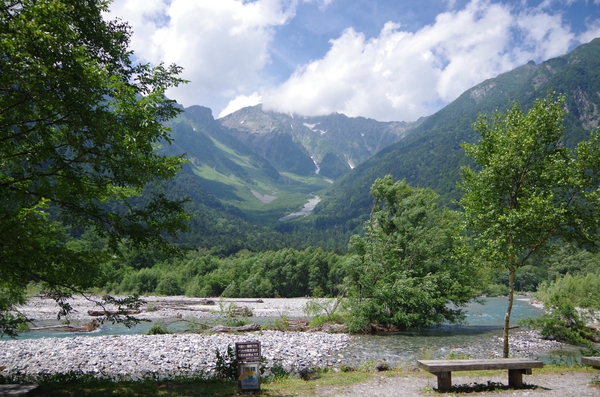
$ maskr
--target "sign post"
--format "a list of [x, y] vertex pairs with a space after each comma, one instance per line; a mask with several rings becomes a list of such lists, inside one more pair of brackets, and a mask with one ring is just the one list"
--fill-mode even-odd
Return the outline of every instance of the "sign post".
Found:
[[238, 361], [238, 384], [241, 391], [247, 391], [260, 390], [260, 365], [261, 349], [259, 340], [252, 342], [236, 342], [236, 357]]

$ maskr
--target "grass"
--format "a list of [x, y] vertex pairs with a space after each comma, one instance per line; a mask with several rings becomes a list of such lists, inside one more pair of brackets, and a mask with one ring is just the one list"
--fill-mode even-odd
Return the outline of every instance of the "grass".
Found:
[[[202, 378], [165, 381], [149, 380], [136, 382], [132, 381], [123, 381], [117, 382], [87, 378], [80, 379], [57, 376], [47, 378], [41, 385], [39, 395], [51, 397], [98, 397], [102, 396], [151, 397], [167, 396], [171, 397], [212, 396], [242, 396], [247, 394], [239, 391], [237, 382]], [[315, 372], [307, 381], [296, 377], [281, 377], [274, 381], [263, 381], [260, 392], [252, 393], [258, 396], [309, 396], [316, 395], [318, 389], [327, 388], [342, 389], [381, 378], [405, 377], [418, 378], [429, 377], [436, 379], [433, 375], [422, 371], [416, 372], [401, 368], [394, 368], [385, 372], [373, 372], [372, 365], [366, 364], [353, 371], [337, 372], [330, 370], [322, 370]], [[536, 370], [536, 374], [561, 375], [567, 372], [583, 372], [592, 374], [591, 385], [598, 388], [599, 372], [589, 367], [569, 367], [553, 365], [548, 365], [543, 368]], [[452, 389], [452, 393], [467, 394], [478, 392], [490, 392], [508, 390], [507, 386], [502, 383], [489, 382], [455, 385]], [[505, 376], [507, 371], [470, 371], [468, 376], [481, 377]], [[439, 394], [429, 385], [422, 390], [427, 394]], [[539, 386], [532, 385], [525, 388], [535, 389]]]
[[114, 382], [106, 380], [99, 380], [94, 381], [41, 384], [39, 395], [51, 397], [65, 397], [70, 396], [89, 397], [112, 396], [133, 397], [178, 396], [182, 397], [189, 396], [233, 396], [238, 395], [238, 388], [236, 383], [217, 380], [188, 380], [170, 381]]
[[[54, 378], [50, 377], [40, 383], [39, 395], [50, 397], [99, 397], [114, 396], [137, 397], [152, 397], [167, 396], [171, 397], [204, 396], [241, 396], [247, 394], [239, 391], [237, 382], [214, 379], [183, 379], [168, 381], [147, 380], [143, 381], [120, 381], [116, 382], [108, 380], [88, 378], [78, 379], [57, 376]], [[357, 383], [367, 382], [382, 373], [377, 374], [364, 369], [348, 372], [318, 371], [308, 380], [304, 380], [298, 377], [283, 377], [273, 381], [262, 381], [260, 391], [252, 394], [260, 396], [275, 396], [314, 395], [317, 388], [328, 387], [340, 388], [352, 386]], [[402, 373], [402, 369], [383, 373], [387, 376], [397, 376]]]

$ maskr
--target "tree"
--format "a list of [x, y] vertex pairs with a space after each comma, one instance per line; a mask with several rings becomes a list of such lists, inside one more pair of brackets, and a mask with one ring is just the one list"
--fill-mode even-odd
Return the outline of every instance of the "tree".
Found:
[[353, 236], [350, 245], [351, 250], [355, 255], [348, 264], [348, 283], [346, 293], [350, 303], [351, 311], [349, 329], [353, 332], [367, 331], [373, 325], [403, 329], [411, 327], [424, 327], [445, 322], [460, 322], [463, 317], [459, 308], [473, 297], [473, 285], [476, 281], [474, 270], [461, 254], [462, 236], [458, 214], [449, 210], [440, 210], [436, 202], [437, 195], [432, 190], [411, 188], [404, 180], [394, 183], [389, 175], [375, 181], [371, 190], [375, 202], [370, 219], [366, 223], [365, 237]]
[[[184, 227], [187, 216], [183, 210], [183, 201], [171, 201], [160, 191], [159, 182], [173, 177], [180, 168], [182, 157], [162, 157], [155, 151], [160, 144], [171, 144], [169, 130], [162, 124], [180, 112], [175, 102], [164, 97], [166, 89], [184, 82], [178, 75], [182, 68], [175, 66], [133, 64], [128, 46], [131, 32], [127, 24], [118, 20], [106, 22], [102, 14], [108, 10], [109, 0], [4, 0], [0, 9], [0, 333], [11, 333], [24, 318], [9, 312], [25, 300], [25, 287], [29, 281], [41, 282], [46, 291], [57, 300], [64, 315], [70, 308], [63, 299], [75, 292], [83, 292], [99, 284], [102, 277], [101, 264], [116, 251], [124, 238], [133, 247], [159, 246], [166, 250], [174, 249], [166, 239]], [[87, 230], [107, 242], [109, 251], [94, 244], [75, 244], [71, 237]]]
[[497, 112], [489, 119], [481, 114], [473, 128], [482, 135], [478, 143], [462, 145], [466, 153], [481, 167], [476, 170], [469, 167], [462, 168], [463, 180], [461, 184], [464, 194], [460, 202], [465, 214], [467, 225], [472, 232], [473, 241], [484, 262], [509, 271], [509, 302], [504, 321], [504, 337], [503, 356], [509, 357], [508, 333], [514, 294], [514, 280], [516, 270], [526, 265], [534, 255], [541, 255], [558, 241], [572, 241], [588, 248], [594, 248], [599, 224], [599, 204], [598, 185], [600, 173], [600, 160], [599, 131], [592, 133], [590, 140], [582, 142], [573, 151], [562, 144], [565, 96], [554, 99], [551, 93], [546, 98], [537, 100], [526, 114], [515, 102], [505, 115]]

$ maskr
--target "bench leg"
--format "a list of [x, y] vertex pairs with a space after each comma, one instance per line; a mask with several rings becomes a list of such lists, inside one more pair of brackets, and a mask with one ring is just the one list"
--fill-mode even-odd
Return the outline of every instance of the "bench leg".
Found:
[[441, 391], [448, 391], [452, 388], [451, 372], [439, 372], [441, 373], [436, 373], [438, 382], [438, 390]]
[[510, 387], [517, 388], [522, 388], [523, 386], [522, 375], [525, 374], [532, 374], [532, 370], [530, 369], [509, 369], [508, 372], [508, 382]]

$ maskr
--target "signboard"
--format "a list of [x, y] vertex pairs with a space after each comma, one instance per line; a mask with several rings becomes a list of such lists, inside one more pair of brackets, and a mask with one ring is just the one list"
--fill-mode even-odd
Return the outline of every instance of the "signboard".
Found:
[[260, 371], [259, 362], [249, 362], [247, 363], [240, 363], [238, 366], [238, 374], [239, 372], [238, 382], [240, 390], [260, 390]]
[[261, 355], [261, 349], [259, 341], [254, 341], [250, 342], [235, 342], [236, 350], [236, 357], [239, 362], [259, 362]]
[[260, 370], [261, 348], [259, 341], [253, 341], [249, 342], [236, 342], [236, 357], [238, 361], [238, 382], [240, 390], [260, 390]]

